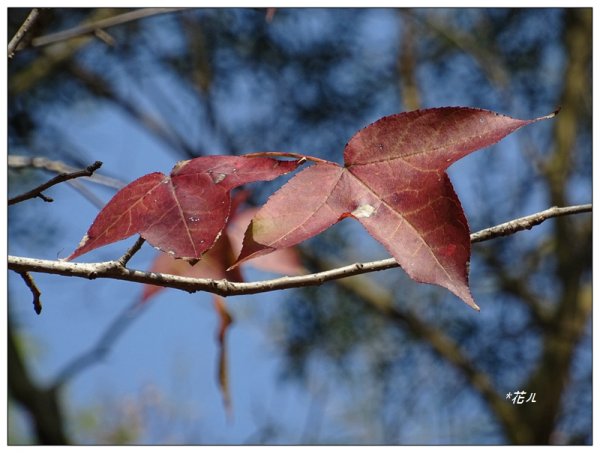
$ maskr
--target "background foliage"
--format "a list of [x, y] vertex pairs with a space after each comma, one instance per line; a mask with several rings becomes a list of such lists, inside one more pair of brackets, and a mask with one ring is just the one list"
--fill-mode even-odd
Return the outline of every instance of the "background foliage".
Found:
[[[235, 321], [228, 340], [234, 418], [228, 423], [215, 381], [215, 317], [205, 297], [166, 291], [154, 298], [101, 360], [55, 386], [67, 362], [91, 346], [123, 308], [140, 297], [141, 287], [121, 282], [73, 281], [62, 277], [36, 276], [45, 306], [40, 318], [30, 308], [30, 295], [18, 276], [9, 275], [9, 443], [162, 443], [539, 444], [591, 444], [591, 215], [557, 218], [529, 232], [474, 245], [470, 277], [473, 294], [482, 311], [478, 315], [442, 289], [413, 283], [398, 269], [343, 280], [315, 288], [229, 300]], [[463, 105], [486, 108], [520, 118], [533, 118], [563, 107], [558, 117], [523, 131], [454, 165], [449, 171], [473, 231], [556, 205], [563, 206], [591, 201], [591, 9], [194, 9], [158, 14], [48, 44], [41, 38], [62, 30], [126, 13], [127, 9], [43, 9], [24, 46], [8, 64], [8, 146], [10, 155], [41, 156], [83, 168], [98, 159], [104, 162], [101, 173], [125, 182], [152, 171], [168, 171], [175, 161], [201, 155], [278, 151], [299, 152], [341, 162], [343, 146], [355, 131], [383, 115], [424, 107]], [[95, 203], [108, 201], [115, 190], [89, 184], [75, 191], [63, 183], [49, 194], [57, 201], [49, 205], [37, 199], [9, 208], [9, 253], [51, 259], [67, 255], [74, 248], [98, 210]], [[300, 248], [309, 270], [327, 269], [338, 264], [387, 257], [381, 247], [352, 222], [343, 222]], [[9, 197], [49, 178], [37, 169], [9, 169]], [[536, 394], [536, 403], [514, 405], [504, 395], [521, 389]], [[116, 258], [128, 245], [118, 244], [90, 254], [89, 261]], [[8, 9], [8, 36], [12, 36], [30, 10]], [[252, 186], [252, 202], [262, 202], [282, 181]], [[147, 246], [133, 259], [136, 267], [149, 269], [155, 253]], [[24, 397], [17, 383], [30, 383]], [[265, 278], [258, 271], [247, 278]]]

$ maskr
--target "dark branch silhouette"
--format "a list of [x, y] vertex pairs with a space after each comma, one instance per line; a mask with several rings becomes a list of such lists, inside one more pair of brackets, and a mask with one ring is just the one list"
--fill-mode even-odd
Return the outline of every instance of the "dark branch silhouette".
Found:
[[28, 16], [23, 23], [16, 33], [10, 41], [8, 45], [8, 58], [11, 59], [16, 51], [18, 46], [26, 34], [36, 21], [39, 15], [39, 8], [33, 8], [30, 12]]
[[22, 202], [26, 200], [38, 197], [47, 202], [52, 202], [53, 200], [43, 194], [43, 191], [55, 185], [73, 179], [81, 177], [91, 176], [95, 171], [101, 167], [102, 163], [103, 162], [97, 161], [95, 163], [87, 167], [86, 169], [77, 171], [70, 173], [62, 173], [56, 176], [45, 183], [25, 193], [8, 200], [8, 205], [11, 205]]

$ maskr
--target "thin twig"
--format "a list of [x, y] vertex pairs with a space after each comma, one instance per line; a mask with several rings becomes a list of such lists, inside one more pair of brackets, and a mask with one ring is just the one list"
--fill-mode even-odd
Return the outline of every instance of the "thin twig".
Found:
[[121, 266], [125, 267], [129, 261], [134, 255], [136, 253], [140, 250], [145, 241], [146, 240], [142, 237], [140, 235], [134, 244], [118, 261]]
[[[34, 168], [46, 170], [50, 172], [61, 174], [62, 173], [70, 173], [79, 171], [79, 168], [74, 167], [58, 160], [51, 160], [44, 157], [33, 157], [9, 154], [8, 157], [8, 167], [13, 169]], [[112, 188], [117, 189], [123, 188], [126, 184], [121, 180], [96, 173], [88, 177], [89, 181]]]
[[301, 164], [307, 161], [311, 161], [316, 163], [327, 164], [332, 164], [332, 162], [326, 160], [311, 156], [290, 152], [258, 152], [242, 155], [245, 157], [289, 157], [298, 159]]
[[11, 59], [14, 55], [15, 51], [25, 35], [28, 31], [33, 25], [37, 19], [39, 15], [39, 8], [33, 8], [19, 29], [10, 41], [8, 45], [8, 58]]
[[85, 169], [70, 173], [61, 173], [47, 182], [23, 194], [8, 200], [8, 205], [15, 204], [30, 199], [38, 197], [42, 198], [45, 201], [51, 201], [53, 200], [43, 195], [43, 191], [55, 185], [78, 177], [91, 176], [97, 169], [101, 167], [102, 163], [103, 162], [97, 161]]
[[143, 9], [139, 9], [94, 22], [78, 26], [70, 29], [36, 38], [32, 41], [32, 47], [38, 47], [54, 43], [93, 33], [99, 30], [146, 18], [154, 15], [163, 14], [185, 9], [186, 8], [147, 8]]
[[40, 296], [41, 298], [41, 293], [35, 282], [31, 276], [28, 272], [19, 272], [24, 281], [31, 291], [33, 295], [33, 305], [35, 312], [39, 315], [42, 310], [42, 306]]
[[[292, 277], [287, 276], [269, 280], [253, 282], [235, 282], [202, 278], [195, 278], [137, 270], [124, 267], [117, 261], [94, 263], [75, 263], [8, 256], [8, 268], [17, 272], [38, 272], [91, 279], [102, 278], [115, 279], [167, 287], [189, 292], [203, 291], [224, 296], [232, 296], [261, 293], [299, 287], [320, 285], [324, 282], [366, 273], [398, 267], [398, 263], [392, 258], [372, 262], [358, 263], [322, 272]], [[500, 225], [482, 230], [471, 235], [472, 242], [479, 242], [514, 233], [537, 225], [548, 219], [559, 216], [592, 211], [592, 204], [559, 208], [553, 208]]]
[[509, 235], [522, 230], [529, 229], [541, 223], [550, 218], [592, 211], [592, 203], [583, 205], [564, 207], [560, 208], [556, 206], [535, 214], [512, 220], [508, 222], [492, 227], [480, 231], [471, 235], [471, 242], [474, 243], [480, 242], [494, 238]]

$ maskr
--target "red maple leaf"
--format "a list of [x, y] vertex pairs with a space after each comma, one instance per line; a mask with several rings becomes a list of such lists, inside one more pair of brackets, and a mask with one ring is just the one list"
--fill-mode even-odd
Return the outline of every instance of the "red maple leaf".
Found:
[[343, 167], [331, 162], [322, 161], [300, 172], [270, 198], [253, 219], [246, 233], [243, 248], [236, 264], [273, 251], [292, 246], [321, 232], [346, 217], [356, 218], [376, 240], [380, 241], [412, 279], [417, 281], [436, 284], [448, 289], [472, 307], [478, 309], [468, 287], [468, 264], [470, 257], [469, 227], [459, 200], [445, 171], [452, 163], [476, 150], [491, 145], [523, 126], [555, 115], [529, 120], [518, 120], [486, 110], [460, 107], [446, 107], [397, 114], [382, 118], [356, 133], [345, 147]]
[[77, 248], [66, 260], [70, 260], [99, 247], [121, 240], [138, 233], [153, 246], [178, 258], [197, 259], [214, 245], [225, 226], [230, 213], [231, 203], [230, 190], [248, 182], [270, 180], [294, 170], [302, 161], [283, 161], [262, 157], [218, 156], [206, 156], [176, 163], [169, 178], [161, 173], [147, 174], [129, 184], [118, 192], [101, 211]]

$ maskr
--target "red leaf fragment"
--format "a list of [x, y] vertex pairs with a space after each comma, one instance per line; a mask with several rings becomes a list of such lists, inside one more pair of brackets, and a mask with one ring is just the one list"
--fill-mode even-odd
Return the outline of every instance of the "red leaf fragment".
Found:
[[469, 227], [458, 198], [445, 171], [449, 165], [478, 149], [489, 146], [523, 126], [543, 119], [552, 118], [554, 114], [531, 120], [518, 120], [486, 110], [461, 107], [447, 107], [396, 114], [383, 118], [356, 133], [346, 146], [344, 151], [345, 167], [332, 163], [316, 164], [300, 172], [270, 198], [253, 219], [246, 233], [243, 248], [236, 265], [258, 256], [296, 244], [318, 234], [345, 217], [355, 217], [375, 239], [381, 242], [411, 278], [420, 282], [436, 284], [448, 289], [473, 308], [478, 309], [468, 287], [468, 264], [470, 257]]
[[[236, 268], [228, 271], [227, 269], [235, 259], [235, 255], [232, 250], [229, 235], [223, 234], [217, 241], [213, 247], [203, 255], [202, 259], [193, 265], [184, 260], [176, 259], [170, 255], [165, 253], [159, 253], [153, 262], [149, 271], [157, 273], [176, 275], [186, 277], [195, 278], [226, 279], [233, 282], [240, 282], [244, 280], [240, 269]], [[159, 292], [165, 287], [145, 283], [140, 302], [144, 303]]]
[[[226, 233], [221, 236], [214, 245], [202, 258], [199, 262], [192, 266], [187, 261], [175, 259], [167, 253], [159, 253], [153, 263], [151, 270], [153, 272], [172, 274], [190, 277], [220, 279], [225, 278], [230, 281], [243, 281], [243, 276], [239, 267], [230, 270], [226, 269], [234, 262], [242, 247], [243, 235], [250, 221], [257, 209], [253, 208], [238, 211], [239, 205], [246, 199], [248, 194], [242, 191], [235, 194], [232, 201], [232, 210], [234, 214], [226, 229]], [[227, 415], [231, 416], [232, 401], [230, 392], [226, 336], [234, 319], [227, 310], [225, 299], [217, 295], [213, 295], [213, 303], [219, 322], [216, 339], [218, 348], [218, 369], [217, 380]], [[263, 270], [291, 275], [298, 274], [303, 271], [297, 251], [293, 249], [282, 249], [266, 257], [261, 257], [249, 264]], [[144, 303], [164, 288], [160, 286], [145, 284], [140, 302]]]
[[233, 318], [227, 309], [225, 299], [219, 296], [214, 296], [214, 307], [219, 320], [219, 325], [216, 337], [218, 348], [218, 369], [217, 378], [225, 409], [229, 417], [231, 417], [232, 409], [231, 394], [230, 394], [227, 352], [226, 335], [230, 327], [233, 322]]
[[178, 258], [197, 259], [205, 252], [212, 247], [224, 228], [230, 212], [231, 202], [230, 190], [248, 182], [270, 180], [296, 169], [300, 161], [282, 161], [264, 157], [208, 156], [180, 162], [173, 169], [169, 178], [161, 173], [152, 173], [135, 180], [117, 193], [101, 211], [77, 248], [66, 260], [70, 260], [99, 247], [121, 240], [138, 233], [153, 246]]
[[[248, 264], [256, 269], [268, 272], [290, 276], [303, 274], [306, 270], [303, 266], [297, 249], [293, 248], [281, 248], [265, 256], [261, 256], [254, 259]], [[252, 219], [259, 209], [254, 207], [243, 210], [235, 215], [231, 220], [226, 230], [234, 255], [233, 259], [228, 263], [227, 267], [233, 265], [242, 248], [243, 241], [245, 232]], [[239, 268], [236, 267], [228, 271], [233, 271]]]
[[[235, 261], [242, 247], [244, 233], [252, 218], [259, 209], [255, 208], [239, 209], [239, 205], [249, 196], [244, 190], [236, 193], [232, 200], [232, 216], [225, 230], [226, 234], [222, 234], [213, 247], [204, 254], [201, 260], [193, 265], [184, 260], [176, 259], [165, 253], [159, 253], [153, 262], [149, 272], [169, 274], [195, 278], [226, 279], [233, 282], [240, 282], [244, 281], [240, 267], [228, 269]], [[260, 257], [248, 264], [253, 267], [264, 271], [288, 275], [298, 275], [305, 271], [303, 267], [297, 250], [292, 248], [286, 248], [277, 251], [267, 256]], [[145, 284], [140, 301], [144, 303], [165, 287], [155, 285]]]

